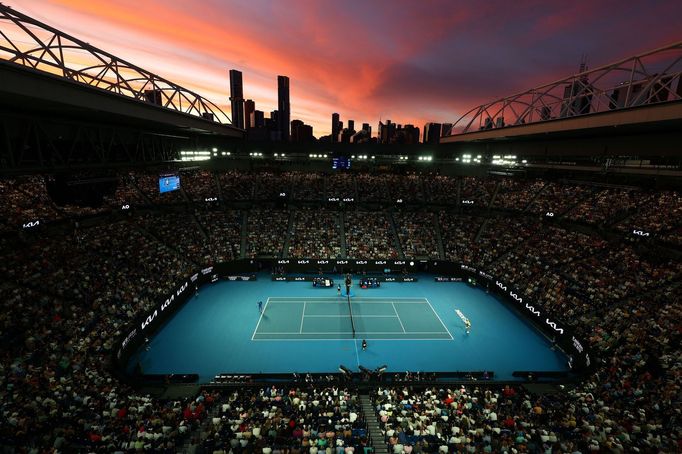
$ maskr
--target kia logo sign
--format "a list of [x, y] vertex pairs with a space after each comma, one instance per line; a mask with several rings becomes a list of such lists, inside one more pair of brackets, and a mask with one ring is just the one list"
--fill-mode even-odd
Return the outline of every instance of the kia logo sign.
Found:
[[23, 227], [24, 229], [37, 227], [38, 226], [40, 225], [40, 221], [38, 220], [34, 220], [36, 221], [31, 221], [23, 224]]
[[548, 319], [546, 319], [546, 323], [553, 328], [553, 329], [561, 334], [563, 334], [564, 330], [560, 328], [557, 327], [556, 323], [548, 321], [550, 320]]
[[530, 305], [527, 302], [526, 304], [526, 308], [532, 313], [537, 316], [540, 316], [540, 311], [534, 308], [534, 306]]
[[645, 232], [641, 230], [636, 230], [636, 229], [631, 232], [635, 235], [645, 237], [649, 237], [650, 235], [650, 233], [649, 232]]

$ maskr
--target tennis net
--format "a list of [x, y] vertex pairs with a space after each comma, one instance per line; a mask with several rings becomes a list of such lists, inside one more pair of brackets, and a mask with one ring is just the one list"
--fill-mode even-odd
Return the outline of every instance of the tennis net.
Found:
[[353, 338], [355, 338], [356, 331], [355, 328], [353, 314], [351, 300], [350, 294], [349, 296], [348, 294], [347, 299], [349, 308], [349, 312], [351, 324]]

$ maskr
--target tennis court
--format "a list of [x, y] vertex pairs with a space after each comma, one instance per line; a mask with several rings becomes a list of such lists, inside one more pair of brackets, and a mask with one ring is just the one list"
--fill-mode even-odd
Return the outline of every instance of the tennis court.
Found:
[[415, 297], [410, 298], [384, 297], [351, 297], [350, 304], [345, 297], [272, 297], [267, 299], [264, 310], [250, 339], [255, 340], [339, 340], [357, 338], [377, 340], [453, 340], [452, 336], [427, 299]]

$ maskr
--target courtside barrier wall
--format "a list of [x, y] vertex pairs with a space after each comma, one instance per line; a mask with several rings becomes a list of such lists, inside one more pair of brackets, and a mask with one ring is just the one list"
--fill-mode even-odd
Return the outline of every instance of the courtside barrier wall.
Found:
[[570, 327], [547, 311], [531, 301], [516, 289], [484, 271], [471, 266], [447, 261], [421, 260], [400, 260], [274, 259], [269, 261], [241, 260], [203, 268], [178, 284], [172, 293], [157, 303], [153, 309], [137, 318], [135, 322], [122, 335], [116, 345], [115, 361], [120, 371], [126, 371], [131, 355], [141, 346], [145, 338], [149, 337], [195, 293], [195, 288], [220, 280], [255, 280], [254, 272], [266, 266], [285, 273], [353, 272], [384, 273], [406, 273], [427, 272], [432, 273], [437, 281], [462, 281], [470, 279], [504, 299], [524, 317], [556, 343], [568, 355], [570, 367], [576, 371], [583, 371], [589, 368], [592, 362], [586, 343], [579, 339]]

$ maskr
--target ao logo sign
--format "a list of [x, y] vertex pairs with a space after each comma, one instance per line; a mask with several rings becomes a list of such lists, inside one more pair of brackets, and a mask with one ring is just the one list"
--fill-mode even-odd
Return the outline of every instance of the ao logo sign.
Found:
[[546, 212], [546, 217], [554, 217], [554, 213], [552, 212]]
[[128, 210], [130, 209], [130, 205], [126, 204], [122, 205], [121, 209], [124, 210]]
[[633, 234], [644, 237], [649, 237], [650, 235], [650, 233], [642, 231], [643, 230], [633, 230]]

